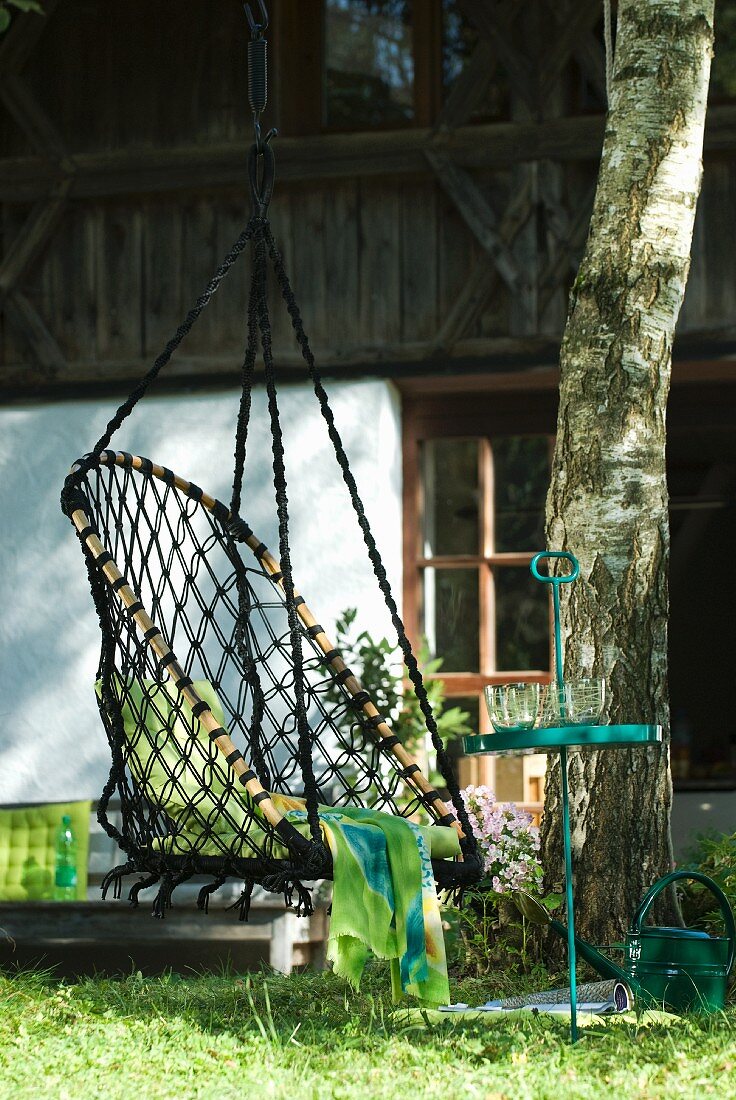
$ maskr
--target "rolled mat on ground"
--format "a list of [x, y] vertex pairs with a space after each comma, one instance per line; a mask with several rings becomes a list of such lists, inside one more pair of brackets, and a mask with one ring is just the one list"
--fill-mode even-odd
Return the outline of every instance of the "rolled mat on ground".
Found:
[[[443, 933], [431, 859], [454, 858], [461, 853], [456, 829], [436, 825], [425, 828], [397, 815], [356, 807], [321, 806], [319, 810], [321, 829], [333, 859], [333, 895], [327, 954], [336, 971], [357, 989], [369, 954], [391, 961], [393, 998], [409, 995], [429, 1006], [450, 1001]], [[214, 855], [238, 849], [234, 825], [245, 827], [252, 804], [246, 791], [236, 788], [221, 763], [207, 733], [195, 724], [193, 736], [172, 710], [166, 687], [146, 682], [144, 691], [133, 685], [135, 716], [127, 702], [122, 709], [131, 769], [136, 783], [162, 807], [175, 826], [175, 832], [157, 843], [180, 855], [192, 850]], [[277, 809], [305, 835], [310, 835], [304, 800], [274, 792], [270, 795]], [[223, 708], [211, 682], [195, 681], [197, 692], [208, 702], [219, 723], [224, 724]], [[151, 740], [136, 736], [136, 729], [143, 716]]]
[[[510, 997], [489, 1001], [480, 1006], [472, 1007], [464, 1003], [441, 1006], [440, 1011], [450, 1013], [481, 1012], [509, 1012], [524, 1008], [535, 1008], [540, 1012], [569, 1013], [571, 1008], [571, 989], [567, 988], [525, 993]], [[577, 987], [576, 1003], [578, 1011], [598, 1015], [607, 1015], [626, 1012], [634, 1006], [634, 994], [627, 984], [615, 979], [588, 983], [583, 983]]]

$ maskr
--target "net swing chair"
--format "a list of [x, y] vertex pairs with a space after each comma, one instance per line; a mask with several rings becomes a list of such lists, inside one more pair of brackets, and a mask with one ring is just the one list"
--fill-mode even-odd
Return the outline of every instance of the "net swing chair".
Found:
[[[461, 857], [431, 860], [438, 888], [460, 891], [480, 878], [481, 863], [450, 759], [440, 739], [420, 671], [403, 626], [267, 217], [274, 179], [274, 156], [269, 139], [262, 140], [255, 107], [256, 139], [247, 157], [253, 215], [204, 291], [153, 366], [116, 413], [92, 451], [75, 462], [62, 489], [62, 506], [81, 542], [102, 636], [96, 691], [113, 761], [98, 807], [99, 822], [125, 853], [126, 862], [108, 872], [102, 888], [120, 898], [124, 876], [139, 874], [128, 895], [135, 905], [141, 890], [159, 883], [153, 913], [162, 918], [176, 886], [197, 874], [210, 877], [199, 893], [198, 905], [206, 910], [210, 895], [230, 877], [244, 882], [239, 915], [246, 919], [254, 884], [281, 895], [301, 913], [312, 912], [308, 882], [332, 878], [332, 860], [320, 828], [320, 807], [365, 807], [458, 830]], [[275, 274], [331, 443], [437, 757], [451, 809], [398, 739], [295, 587], [291, 564], [286, 471], [268, 305], [269, 270]], [[247, 246], [253, 255], [231, 501], [228, 506], [172, 471], [146, 458], [109, 448], [111, 438], [165, 366]], [[259, 342], [270, 422], [279, 558], [273, 556], [240, 514], [253, 385]], [[285, 813], [293, 798], [301, 799], [303, 822], [295, 824]], [[265, 100], [265, 27], [256, 25], [251, 46], [264, 42], [263, 104]], [[117, 793], [121, 808], [119, 827], [108, 818], [110, 799]], [[258, 99], [258, 68], [251, 57], [251, 97]]]

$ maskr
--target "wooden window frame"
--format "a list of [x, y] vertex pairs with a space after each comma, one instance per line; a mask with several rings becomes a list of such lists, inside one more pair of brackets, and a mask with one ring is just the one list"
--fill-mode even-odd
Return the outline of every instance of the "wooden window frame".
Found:
[[[489, 438], [504, 435], [546, 435], [553, 439], [555, 433], [557, 393], [551, 386], [528, 392], [511, 392], [495, 387], [493, 376], [474, 380], [473, 392], [456, 391], [462, 380], [434, 379], [429, 382], [430, 392], [421, 392], [421, 379], [400, 383], [402, 394], [403, 535], [403, 619], [413, 646], [421, 639], [421, 571], [431, 564], [449, 567], [475, 566], [489, 587], [484, 597], [479, 587], [481, 618], [479, 624], [480, 660], [478, 673], [439, 672], [436, 676], [444, 682], [448, 697], [479, 696], [479, 732], [491, 732], [490, 722], [482, 702], [482, 690], [488, 684], [506, 682], [518, 677], [546, 684], [552, 680], [552, 614], [550, 602], [550, 660], [548, 670], [487, 671], [495, 665], [495, 633], [489, 620], [494, 614], [491, 577], [493, 565], [521, 566], [529, 562], [534, 552], [492, 553], [492, 525], [493, 476]], [[481, 439], [480, 462], [482, 553], [476, 556], [446, 556], [424, 558], [420, 541], [422, 510], [421, 445], [428, 440], [450, 439]], [[497, 782], [504, 783], [494, 758], [480, 757], [461, 760], [460, 783], [487, 783], [498, 790]], [[525, 798], [518, 803], [540, 819], [542, 782], [539, 775], [526, 777], [521, 757], [507, 765], [518, 770]], [[484, 514], [490, 505], [492, 514]]]
[[[275, 70], [281, 75], [275, 95], [275, 123], [286, 136], [304, 136], [345, 132], [345, 127], [325, 127], [324, 121], [325, 0], [279, 0], [274, 13], [272, 36], [275, 50]], [[442, 0], [413, 0], [412, 20], [414, 72], [414, 117], [403, 126], [370, 127], [364, 130], [351, 129], [347, 132], [375, 133], [384, 130], [427, 128], [435, 122], [442, 105]]]
[[[417, 535], [422, 514], [420, 447], [424, 441], [442, 439], [486, 439], [495, 435], [554, 435], [556, 416], [556, 394], [549, 390], [511, 393], [492, 389], [486, 391], [458, 392], [437, 390], [423, 393], [410, 384], [400, 386], [402, 393], [403, 546], [403, 604], [405, 625], [413, 644], [420, 638], [420, 602], [417, 569], [431, 565], [462, 566], [523, 565], [531, 559], [532, 553], [490, 553], [488, 534], [490, 517], [481, 515], [484, 537], [484, 553], [466, 558], [457, 556], [424, 558], [417, 551]], [[449, 683], [452, 677], [453, 695], [461, 692], [460, 676], [477, 691], [478, 675], [443, 673], [440, 678]], [[492, 496], [492, 470], [481, 469], [483, 507]], [[484, 683], [503, 682], [514, 673], [504, 671], [483, 678]], [[481, 465], [485, 461], [481, 448]]]

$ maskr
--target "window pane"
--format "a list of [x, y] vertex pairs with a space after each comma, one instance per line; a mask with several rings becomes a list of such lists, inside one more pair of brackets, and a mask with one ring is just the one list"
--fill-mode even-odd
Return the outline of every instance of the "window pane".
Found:
[[[479, 41], [478, 31], [469, 23], [458, 9], [457, 0], [443, 0], [443, 26], [442, 59], [443, 94], [446, 100], [453, 85], [468, 63]], [[490, 121], [510, 118], [508, 78], [502, 66], [489, 67], [487, 86], [480, 96], [478, 104], [471, 113], [471, 119]]]
[[430, 655], [443, 658], [440, 675], [444, 672], [479, 672], [479, 593], [477, 569], [428, 569], [424, 570], [423, 613], [423, 631], [427, 639]]
[[438, 440], [424, 443], [423, 450], [424, 523], [423, 552], [425, 557], [441, 555], [478, 555], [480, 539], [479, 508], [478, 441]]
[[495, 552], [539, 551], [545, 548], [544, 523], [545, 502], [550, 476], [548, 440], [546, 436], [510, 436], [494, 439], [492, 443], [494, 466], [495, 510]]
[[549, 600], [548, 587], [535, 580], [526, 567], [494, 568], [496, 613], [496, 641], [497, 667], [498, 671], [515, 670], [547, 670], [550, 665], [549, 632]]
[[405, 124], [413, 119], [413, 55], [410, 0], [327, 0], [325, 7], [325, 125], [334, 128], [361, 129]]

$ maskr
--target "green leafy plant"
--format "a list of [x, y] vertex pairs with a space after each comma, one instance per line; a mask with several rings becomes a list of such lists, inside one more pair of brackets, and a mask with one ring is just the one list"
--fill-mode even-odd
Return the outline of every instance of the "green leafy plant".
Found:
[[509, 898], [494, 891], [485, 880], [464, 893], [461, 907], [447, 907], [443, 910], [449, 961], [455, 976], [466, 978], [482, 978], [504, 968], [508, 975], [533, 975], [544, 972], [543, 954], [544, 936], [543, 930], [527, 921], [516, 909]]
[[[354, 632], [358, 609], [348, 607], [338, 618], [336, 624], [336, 644], [347, 664], [354, 672], [380, 712], [385, 715], [394, 731], [409, 752], [420, 756], [427, 752], [427, 730], [419, 702], [411, 688], [405, 691], [404, 670], [400, 650], [386, 638], [376, 639], [367, 631]], [[447, 706], [444, 683], [435, 677], [442, 667], [442, 658], [431, 658], [425, 640], [416, 654], [440, 736], [445, 744], [472, 732], [469, 713], [456, 705]], [[443, 785], [440, 775], [429, 775], [435, 785]], [[330, 700], [336, 702], [341, 698], [336, 687]], [[348, 728], [351, 720], [348, 715], [344, 722]], [[431, 761], [435, 753], [428, 753]]]
[[40, 3], [35, 0], [0, 0], [0, 34], [4, 33], [10, 25], [12, 17], [12, 13], [9, 9], [14, 8], [22, 12], [34, 12], [39, 14], [43, 14], [43, 9]]
[[[730, 834], [712, 832], [699, 836], [682, 868], [700, 871], [714, 880], [724, 893], [732, 909], [736, 912], [736, 833]], [[686, 923], [697, 925], [710, 933], [723, 933], [723, 919], [713, 894], [700, 884], [684, 880], [678, 886], [681, 891], [681, 906]]]

